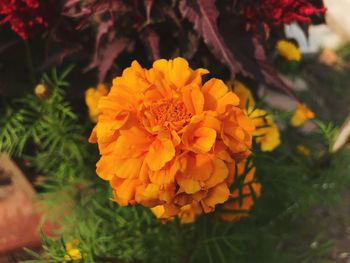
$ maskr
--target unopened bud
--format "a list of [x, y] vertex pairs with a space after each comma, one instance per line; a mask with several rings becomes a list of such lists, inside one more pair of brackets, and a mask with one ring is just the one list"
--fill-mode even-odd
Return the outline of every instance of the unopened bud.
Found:
[[39, 84], [35, 87], [34, 91], [35, 95], [39, 98], [44, 100], [49, 98], [51, 94], [51, 92], [49, 88], [44, 84]]

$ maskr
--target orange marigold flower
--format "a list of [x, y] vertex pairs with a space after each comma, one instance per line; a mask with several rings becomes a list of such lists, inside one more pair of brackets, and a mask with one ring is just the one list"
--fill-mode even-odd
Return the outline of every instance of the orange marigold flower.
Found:
[[98, 103], [101, 98], [102, 97], [107, 95], [109, 90], [107, 85], [105, 84], [99, 84], [96, 88], [92, 87], [88, 88], [85, 92], [85, 101], [89, 111], [89, 116], [92, 122], [96, 123], [100, 112], [98, 108]]
[[223, 205], [223, 210], [220, 214], [221, 218], [226, 221], [236, 221], [249, 216], [250, 211], [255, 202], [256, 198], [260, 197], [261, 193], [261, 184], [255, 181], [255, 168], [252, 164], [246, 168], [246, 162], [240, 162], [237, 166], [237, 170], [238, 178], [245, 175], [243, 186], [241, 186], [241, 192], [239, 188], [234, 190], [231, 194], [228, 202]]
[[302, 125], [308, 120], [315, 118], [315, 114], [303, 103], [299, 103], [297, 106], [297, 108], [292, 117], [290, 121], [290, 124], [295, 127], [298, 127]]
[[197, 201], [204, 213], [213, 212], [216, 205], [223, 203], [228, 199], [230, 193], [228, 180], [229, 168], [236, 160], [244, 160], [249, 156], [252, 143], [253, 123], [239, 107], [239, 98], [220, 80], [214, 78], [202, 85], [202, 75], [209, 73], [204, 69], [192, 70], [185, 59], [177, 58], [173, 60], [156, 60], [151, 69], [144, 69], [135, 61], [123, 72], [122, 76], [114, 79], [110, 93], [99, 101], [99, 120], [90, 137], [90, 142], [97, 142], [102, 156], [97, 165], [97, 174], [102, 178], [109, 181], [114, 191], [114, 200], [122, 206], [140, 204], [149, 207], [163, 205], [164, 212], [162, 218], [169, 218], [180, 213], [182, 207]]

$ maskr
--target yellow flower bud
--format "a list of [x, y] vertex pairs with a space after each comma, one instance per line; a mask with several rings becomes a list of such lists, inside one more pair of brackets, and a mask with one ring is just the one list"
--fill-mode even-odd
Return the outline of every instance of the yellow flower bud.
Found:
[[296, 151], [301, 155], [308, 156], [310, 155], [310, 150], [306, 147], [303, 145], [301, 144], [296, 147]]
[[295, 127], [298, 127], [302, 125], [308, 120], [315, 118], [315, 114], [303, 103], [299, 103], [296, 110], [293, 115], [290, 121], [290, 124]]
[[44, 84], [39, 84], [35, 87], [34, 91], [35, 95], [39, 98], [44, 100], [49, 98], [51, 94], [51, 92], [49, 88]]
[[66, 255], [64, 256], [64, 260], [69, 261], [78, 261], [82, 259], [82, 255], [79, 249], [73, 248], [69, 250], [68, 250]]
[[276, 47], [277, 50], [280, 55], [289, 61], [300, 61], [301, 59], [301, 53], [298, 47], [293, 43], [289, 41], [283, 40], [281, 40], [277, 42]]

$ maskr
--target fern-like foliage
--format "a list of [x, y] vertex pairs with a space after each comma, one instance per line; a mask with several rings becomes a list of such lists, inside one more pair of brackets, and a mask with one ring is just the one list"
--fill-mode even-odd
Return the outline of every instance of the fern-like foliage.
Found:
[[86, 162], [86, 158], [89, 156], [87, 138], [83, 126], [79, 121], [78, 116], [74, 113], [70, 104], [65, 101], [65, 88], [69, 86], [65, 79], [73, 67], [69, 67], [62, 74], [58, 75], [56, 70], [53, 70], [50, 76], [46, 74], [43, 75], [42, 82], [49, 87], [51, 94], [48, 99], [41, 99], [33, 95], [28, 95], [25, 97], [14, 101], [5, 111], [5, 118], [1, 118], [2, 124], [2, 128], [0, 132], [0, 152], [6, 152], [11, 155], [24, 156], [37, 171], [44, 174], [53, 176], [57, 182], [63, 183], [70, 178], [75, 178], [79, 175], [87, 171]]

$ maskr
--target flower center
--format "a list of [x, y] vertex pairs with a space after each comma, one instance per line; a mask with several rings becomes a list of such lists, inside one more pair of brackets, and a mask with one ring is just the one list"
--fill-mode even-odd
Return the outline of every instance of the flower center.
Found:
[[183, 102], [177, 100], [169, 99], [153, 103], [150, 105], [145, 107], [143, 111], [142, 110], [143, 116], [143, 121], [144, 125], [154, 131], [160, 127], [164, 127], [173, 130], [179, 130], [185, 126], [189, 121], [192, 116], [187, 110]]

